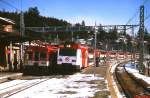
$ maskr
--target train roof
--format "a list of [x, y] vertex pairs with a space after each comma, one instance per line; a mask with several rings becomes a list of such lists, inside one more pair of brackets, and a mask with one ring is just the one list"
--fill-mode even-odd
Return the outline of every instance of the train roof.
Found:
[[57, 51], [58, 47], [51, 45], [47, 45], [49, 46], [28, 46], [26, 49], [26, 51], [37, 51], [41, 52], [42, 51], [46, 51], [50, 52], [53, 51]]
[[83, 49], [88, 49], [89, 47], [88, 46], [75, 43], [71, 44], [63, 44], [59, 45], [59, 48], [69, 48], [80, 49], [78, 48]]

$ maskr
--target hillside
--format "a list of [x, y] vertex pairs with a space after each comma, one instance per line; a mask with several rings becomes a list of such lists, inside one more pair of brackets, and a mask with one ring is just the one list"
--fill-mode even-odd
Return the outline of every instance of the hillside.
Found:
[[[33, 27], [38, 26], [36, 27], [41, 26], [65, 26], [70, 24], [66, 21], [61, 19], [58, 19], [53, 17], [49, 17], [41, 16], [39, 11], [37, 7], [32, 7], [34, 8], [29, 8], [28, 10], [24, 12], [24, 18], [25, 26], [27, 27], [31, 27], [35, 26]], [[3, 17], [11, 19], [15, 21], [16, 23], [16, 27], [18, 28], [20, 24], [20, 13], [16, 12], [12, 12], [0, 11], [0, 16]]]

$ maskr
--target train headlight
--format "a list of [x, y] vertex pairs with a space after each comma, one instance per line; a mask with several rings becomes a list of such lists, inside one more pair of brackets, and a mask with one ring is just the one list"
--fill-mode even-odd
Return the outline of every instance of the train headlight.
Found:
[[72, 46], [70, 45], [65, 46], [69, 48]]

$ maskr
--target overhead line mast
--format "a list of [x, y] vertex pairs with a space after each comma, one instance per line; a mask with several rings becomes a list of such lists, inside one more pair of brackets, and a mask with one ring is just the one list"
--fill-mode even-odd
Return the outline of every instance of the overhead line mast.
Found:
[[20, 68], [22, 71], [22, 68], [24, 60], [24, 51], [23, 38], [25, 30], [24, 17], [24, 15], [22, 9], [22, 0], [21, 1], [21, 6], [20, 19], [20, 35], [22, 38], [21, 44], [20, 47]]
[[144, 5], [141, 5], [140, 8], [140, 26], [139, 30], [140, 36], [140, 53], [139, 64], [139, 68], [138, 66], [139, 70], [139, 73], [144, 74], [144, 66], [143, 62], [144, 58]]

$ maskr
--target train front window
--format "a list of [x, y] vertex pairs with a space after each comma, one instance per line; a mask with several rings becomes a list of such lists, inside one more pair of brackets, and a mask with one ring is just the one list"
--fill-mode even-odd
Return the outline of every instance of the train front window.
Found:
[[60, 49], [59, 55], [62, 56], [76, 56], [76, 49], [66, 48], [62, 49]]
[[46, 53], [45, 52], [41, 52], [40, 55], [40, 59], [42, 60], [46, 60]]

